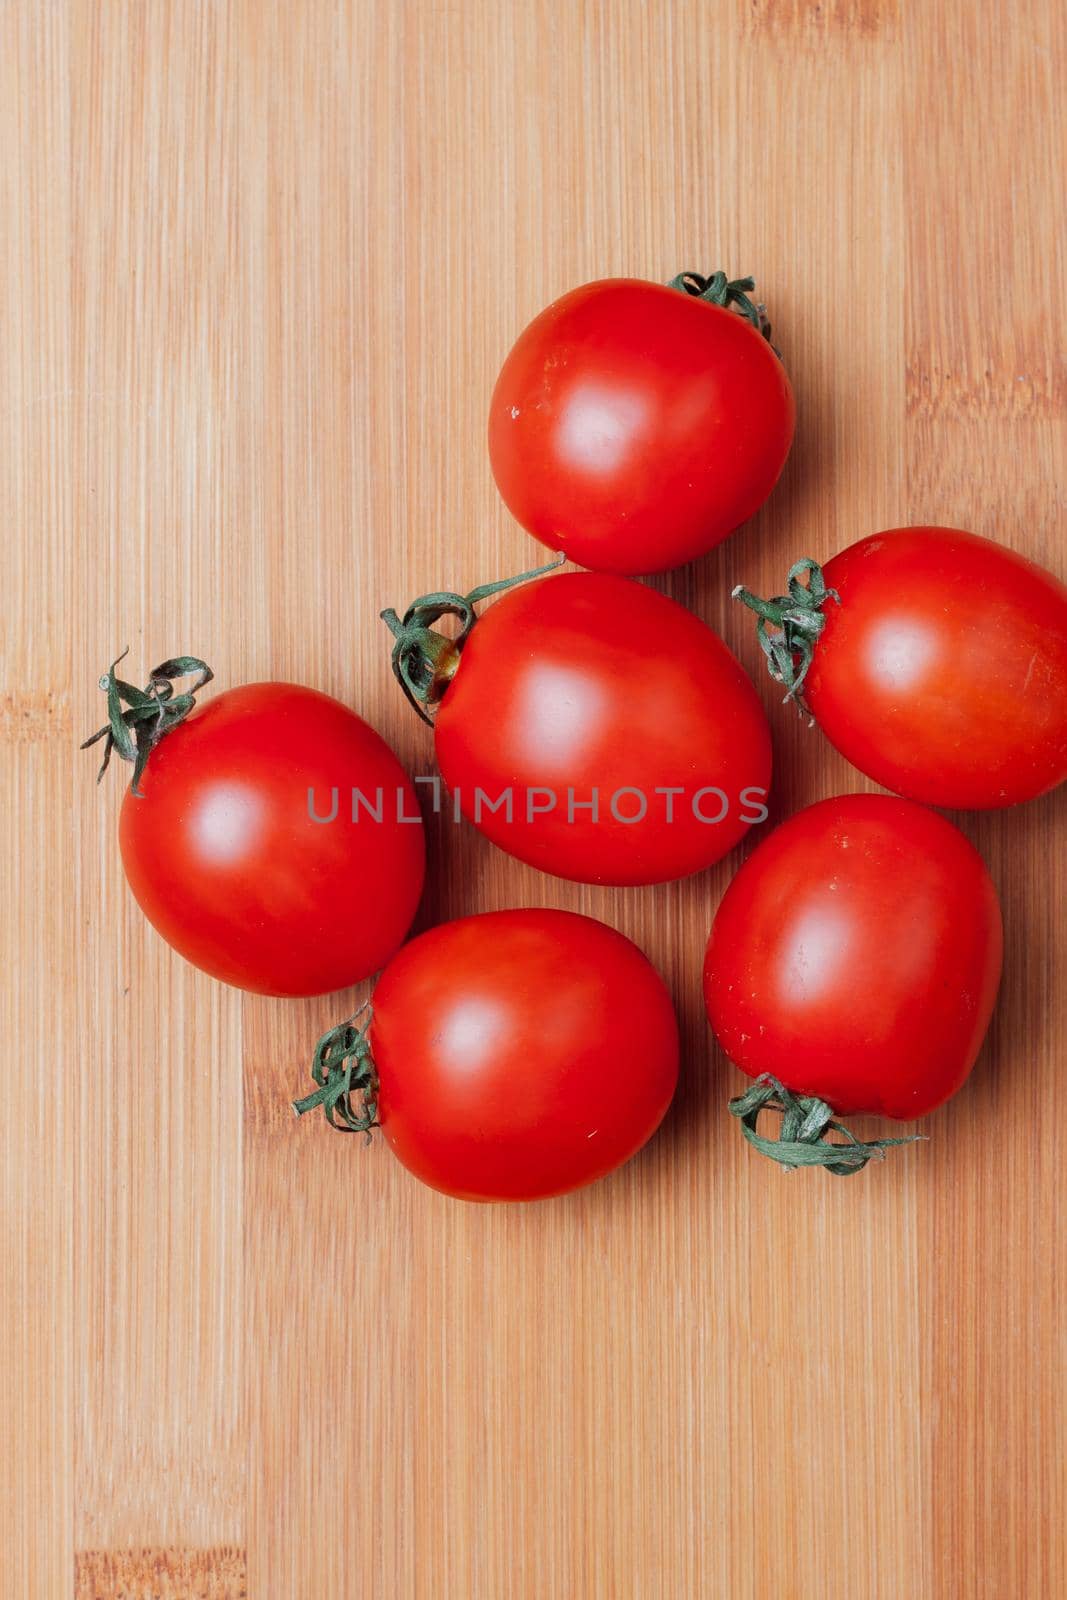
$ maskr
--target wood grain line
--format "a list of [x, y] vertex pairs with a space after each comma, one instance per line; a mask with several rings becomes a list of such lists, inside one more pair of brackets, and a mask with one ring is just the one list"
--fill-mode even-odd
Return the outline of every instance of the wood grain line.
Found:
[[0, 1431], [0, 1592], [6, 1600], [68, 1600], [73, 1549], [72, 1276], [74, 1099], [92, 1045], [70, 1047], [81, 1035], [71, 958], [71, 859], [75, 846], [69, 727], [72, 646], [69, 629], [74, 583], [70, 410], [64, 399], [71, 387], [69, 112], [70, 28], [61, 7], [10, 4], [0, 7], [0, 266], [0, 523], [4, 553], [4, 605], [0, 641], [0, 868], [4, 906], [0, 922], [0, 1028], [9, 1070], [10, 1104], [0, 1126]]
[[73, 721], [70, 698], [67, 693], [50, 688], [39, 690], [17, 690], [0, 692], [0, 743], [22, 745], [56, 740], [68, 745], [73, 742]]
[[954, 4], [920, 5], [907, 13], [903, 110], [907, 209], [904, 268], [910, 411], [939, 417], [959, 411], [973, 418], [1062, 416], [1067, 389], [1063, 341], [1054, 334], [1063, 290], [1062, 253], [1052, 245], [1067, 232], [1067, 196], [1052, 176], [1060, 168], [1063, 126], [1058, 85], [1065, 31], [1063, 8], [1040, 0], [1022, 0], [1006, 30], [995, 7]]
[[847, 43], [852, 40], [884, 39], [894, 33], [899, 15], [899, 0], [740, 0], [743, 31], [750, 35], [765, 36], [781, 33], [793, 43], [832, 39], [836, 43]]
[[245, 1552], [232, 1546], [202, 1550], [152, 1549], [117, 1551], [79, 1551], [75, 1557], [74, 1600], [248, 1600]]
[[[1050, 878], [1067, 858], [1067, 792], [1007, 812], [958, 818], [987, 859], [1005, 909], [1005, 970], [987, 1046], [965, 1090], [930, 1125], [932, 1161], [922, 1166], [915, 1233], [925, 1268], [919, 1280], [919, 1385], [930, 1600], [998, 1600], [1008, 1595], [1044, 1597], [1067, 1591], [1064, 1511], [1067, 1506], [1067, 1418], [1057, 1395], [1067, 1369], [1067, 1344], [1054, 1309], [1067, 1252], [1055, 1130], [1041, 1110], [1061, 1090], [1067, 931]], [[909, 398], [905, 435], [908, 520], [948, 522], [994, 537], [1066, 575], [1067, 437], [1063, 426], [1065, 370], [1057, 327], [1067, 306], [1067, 268], [1049, 241], [1065, 234], [1067, 201], [1053, 175], [1064, 131], [1057, 86], [1067, 46], [1064, 9], [1024, 0], [1005, 31], [984, 8], [934, 6], [905, 17], [904, 123], [908, 203], [904, 239]], [[966, 60], [966, 72], [945, 69]]]
[[[239, 537], [247, 465], [239, 450], [247, 388], [242, 365], [236, 202], [239, 65], [230, 6], [151, 0], [133, 8], [80, 3], [71, 8], [71, 231], [73, 346], [72, 449], [68, 464], [76, 506], [77, 606], [72, 609], [80, 728], [99, 726], [103, 701], [95, 679], [125, 644], [131, 645], [126, 671], [137, 681], [163, 656], [188, 652], [210, 661], [223, 685], [248, 672], [251, 655], [240, 643], [253, 606], [257, 552]], [[245, 1453], [241, 1412], [245, 1346], [242, 1294], [241, 998], [176, 959], [136, 910], [122, 877], [116, 835], [125, 771], [95, 789], [89, 753], [77, 779], [76, 946], [72, 956], [88, 1058], [77, 1080], [75, 1163], [75, 1442], [76, 1542], [84, 1550], [244, 1547]]]
[[1005, 350], [1003, 336], [997, 336], [998, 349], [992, 354], [985, 347], [988, 335], [983, 332], [975, 347], [950, 368], [942, 365], [925, 351], [914, 351], [907, 364], [908, 417], [927, 416], [938, 423], [960, 413], [978, 420], [1001, 417], [1008, 421], [1061, 416], [1067, 404], [1067, 360], [1045, 342]]

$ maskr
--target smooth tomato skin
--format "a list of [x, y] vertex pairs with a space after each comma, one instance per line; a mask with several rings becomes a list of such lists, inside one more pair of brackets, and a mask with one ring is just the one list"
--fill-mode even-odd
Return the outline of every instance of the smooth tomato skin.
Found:
[[665, 985], [643, 953], [625, 937], [592, 918], [562, 911], [531, 909], [473, 915], [435, 927], [407, 944], [387, 966], [374, 992], [370, 1041], [379, 1079], [379, 1116], [385, 1138], [400, 1161], [423, 1182], [450, 1195], [471, 1200], [530, 1200], [564, 1193], [600, 1178], [630, 1158], [654, 1133], [671, 1102], [677, 1079], [679, 1044], [675, 1013]]
[[[120, 816], [120, 847], [127, 878], [139, 906], [160, 934], [186, 959], [218, 979], [255, 993], [305, 997], [344, 988], [378, 971], [402, 942], [417, 909], [424, 876], [424, 832], [413, 787], [396, 757], [376, 732], [343, 704], [314, 690], [286, 683], [258, 683], [221, 692], [165, 736], [150, 757], [142, 781], [143, 799], [127, 790]], [[374, 803], [378, 787], [383, 790], [381, 823], [360, 809], [358, 822], [351, 823], [353, 786]], [[316, 814], [329, 816], [333, 787], [338, 789], [338, 815], [333, 822], [312, 821], [307, 792], [314, 788]], [[397, 791], [402, 795], [406, 822], [397, 822]]]
[[612, 279], [586, 284], [555, 301], [524, 330], [504, 363], [491, 400], [488, 437], [491, 467], [501, 494], [516, 519], [550, 548], [591, 569], [635, 576], [666, 570], [702, 556], [754, 513], [772, 492], [789, 452], [796, 418], [792, 391], [782, 363], [765, 338], [737, 314], [660, 284], [631, 279]]
[[1067, 588], [1051, 574], [994, 542], [957, 529], [913, 526], [880, 533], [851, 546], [825, 564], [824, 579], [840, 593], [841, 605], [825, 604], [825, 623], [803, 691], [813, 714], [836, 748], [869, 777], [898, 793], [929, 804], [960, 809], [995, 809], [1035, 798], [1067, 778]]
[[1002, 966], [1002, 926], [997, 894], [980, 855], [956, 827], [923, 806], [890, 796], [851, 794], [814, 804], [793, 816], [762, 841], [731, 882], [714, 919], [704, 967], [704, 997], [711, 1026], [726, 1055], [751, 1078], [769, 1072], [796, 1093], [820, 1096], [839, 1113], [876, 1113], [903, 1120], [925, 1115], [957, 1091], [972, 1069], [992, 1012]]
[[[717, 635], [684, 607], [639, 583], [605, 574], [573, 573], [529, 583], [504, 595], [483, 614], [467, 639], [456, 673], [436, 712], [435, 739], [439, 770], [467, 816], [497, 845], [540, 870], [577, 881], [624, 885], [666, 882], [700, 871], [725, 855], [756, 821], [771, 778], [770, 734], [763, 708], [743, 669]], [[692, 805], [697, 792], [715, 786], [728, 797], [728, 812], [721, 822], [698, 820]], [[619, 821], [611, 813], [611, 800], [622, 788], [638, 789], [639, 796], [618, 797], [616, 810], [637, 817], [642, 798], [648, 805], [642, 820]], [[478, 803], [478, 788], [492, 801], [512, 790], [513, 818]], [[697, 802], [701, 814], [714, 819], [724, 806], [713, 794]], [[540, 804], [536, 789], [551, 791], [554, 809], [530, 816], [528, 808]], [[673, 800], [673, 822], [666, 821], [669, 800], [655, 790], [673, 786], [687, 791]], [[598, 791], [599, 819], [582, 807]], [[568, 820], [569, 789], [574, 791], [573, 820]]]

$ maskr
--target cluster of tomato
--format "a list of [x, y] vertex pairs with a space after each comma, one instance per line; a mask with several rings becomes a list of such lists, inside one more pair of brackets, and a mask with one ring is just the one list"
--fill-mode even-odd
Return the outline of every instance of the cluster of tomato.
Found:
[[[502, 849], [546, 872], [584, 883], [664, 884], [710, 866], [766, 818], [772, 742], [754, 686], [722, 641], [692, 613], [632, 578], [698, 558], [752, 514], [774, 489], [793, 439], [794, 397], [751, 283], [717, 274], [660, 285], [622, 279], [589, 284], [551, 305], [523, 333], [504, 364], [492, 399], [488, 448], [498, 487], [517, 520], [555, 551], [588, 569], [421, 597], [402, 616], [387, 610], [396, 678], [433, 729], [438, 764], [456, 807]], [[252, 992], [294, 997], [339, 990], [380, 971], [371, 1009], [323, 1036], [313, 1056], [314, 1089], [296, 1109], [321, 1107], [334, 1127], [361, 1132], [379, 1124], [398, 1158], [428, 1184], [468, 1199], [513, 1199], [558, 1194], [602, 1176], [632, 1155], [658, 1127], [676, 1087], [679, 1033], [667, 989], [641, 951], [602, 922], [561, 911], [522, 909], [457, 919], [404, 943], [422, 892], [425, 841], [415, 788], [386, 743], [350, 709], [311, 689], [276, 682], [235, 688], [194, 709], [210, 669], [188, 656], [161, 664], [143, 691], [108, 672], [106, 746], [136, 765], [119, 826], [123, 862], [134, 896], [162, 936], [198, 967]], [[992, 542], [958, 530], [920, 526], [874, 534], [820, 566], [798, 561], [783, 595], [765, 601], [742, 589], [772, 675], [858, 769], [894, 794], [849, 794], [804, 809], [760, 841], [733, 879], [715, 915], [703, 975], [708, 1018], [726, 1054], [755, 1081], [731, 1106], [751, 1143], [784, 1163], [852, 1173], [893, 1140], [860, 1141], [835, 1118], [858, 1111], [911, 1120], [944, 1101], [968, 1076], [989, 1022], [1000, 974], [1002, 935], [997, 895], [978, 852], [934, 807], [999, 808], [1041, 795], [1067, 777], [1067, 590], [1051, 575]], [[758, 1131], [766, 1109], [782, 1113], [777, 1139]]]

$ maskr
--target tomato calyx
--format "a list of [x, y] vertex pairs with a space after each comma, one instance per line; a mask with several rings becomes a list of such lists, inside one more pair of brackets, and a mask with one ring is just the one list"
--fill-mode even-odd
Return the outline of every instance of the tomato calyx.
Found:
[[780, 352], [771, 342], [771, 326], [765, 305], [752, 300], [749, 295], [755, 288], [755, 281], [751, 276], [729, 281], [725, 272], [720, 270], [708, 276], [691, 271], [681, 272], [669, 281], [669, 287], [723, 308], [736, 311], [769, 343], [780, 358]]
[[835, 589], [827, 587], [821, 567], [812, 558], [803, 558], [791, 567], [787, 580], [788, 593], [764, 600], [739, 584], [732, 590], [731, 597], [739, 600], [757, 614], [756, 632], [772, 679], [786, 687], [785, 701], [793, 700], [801, 713], [813, 718], [802, 694], [803, 685], [813, 659], [815, 647], [825, 625], [824, 606], [829, 599], [840, 605], [840, 596]]
[[[367, 1036], [372, 1016], [369, 1002], [365, 1002], [353, 1017], [325, 1033], [316, 1044], [311, 1070], [317, 1089], [292, 1105], [298, 1117], [321, 1105], [327, 1122], [338, 1132], [365, 1132], [369, 1141], [372, 1128], [378, 1125], [378, 1079]], [[364, 1011], [367, 1019], [359, 1026], [355, 1024]]]
[[[795, 1094], [770, 1074], [764, 1074], [743, 1094], [730, 1100], [728, 1110], [740, 1121], [744, 1137], [756, 1150], [777, 1162], [788, 1172], [800, 1167], [821, 1166], [830, 1174], [846, 1176], [859, 1172], [872, 1159], [884, 1159], [887, 1149], [925, 1138], [919, 1134], [861, 1142], [836, 1118], [832, 1108], [820, 1097]], [[758, 1134], [757, 1125], [760, 1114], [766, 1110], [781, 1111], [782, 1121], [777, 1138], [770, 1139]], [[830, 1132], [842, 1135], [842, 1140], [828, 1140]]]
[[[195, 708], [195, 694], [213, 679], [213, 671], [202, 660], [189, 656], [176, 657], [162, 663], [151, 671], [146, 689], [140, 690], [116, 676], [115, 669], [129, 652], [128, 647], [99, 679], [99, 688], [107, 693], [108, 723], [83, 742], [80, 748], [86, 749], [101, 739], [105, 740], [103, 759], [97, 775], [98, 784], [107, 770], [113, 753], [135, 765], [131, 787], [134, 797], [144, 798], [139, 784], [149, 757], [162, 738]], [[175, 680], [191, 675], [195, 680], [187, 691], [175, 694]]]
[[[507, 579], [478, 586], [466, 595], [445, 591], [420, 596], [408, 606], [401, 618], [392, 607], [379, 613], [395, 638], [391, 659], [392, 669], [409, 702], [423, 720], [432, 725], [433, 718], [428, 710], [438, 704], [456, 672], [464, 644], [477, 620], [476, 605], [485, 599], [554, 570], [567, 559], [562, 553], [546, 565]], [[432, 625], [446, 615], [458, 618], [459, 627], [454, 636], [435, 631]]]

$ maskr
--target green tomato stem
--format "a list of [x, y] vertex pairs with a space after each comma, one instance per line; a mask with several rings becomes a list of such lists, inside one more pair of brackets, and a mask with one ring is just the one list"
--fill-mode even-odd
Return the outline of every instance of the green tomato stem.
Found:
[[739, 584], [732, 590], [732, 598], [739, 600], [757, 615], [756, 632], [772, 679], [786, 687], [785, 701], [792, 700], [803, 714], [812, 716], [801, 692], [813, 659], [816, 645], [825, 625], [824, 605], [831, 600], [840, 605], [840, 597], [836, 590], [827, 587], [821, 567], [812, 558], [803, 558], [790, 569], [787, 581], [788, 593], [764, 600]]
[[[338, 1132], [364, 1132], [369, 1139], [371, 1129], [377, 1125], [378, 1100], [378, 1081], [367, 1035], [372, 1016], [369, 1002], [365, 1002], [355, 1016], [325, 1033], [316, 1044], [311, 1071], [317, 1087], [313, 1092], [292, 1104], [298, 1117], [320, 1106], [328, 1123]], [[355, 1026], [357, 1019], [366, 1010], [367, 1017], [360, 1027]]]
[[[400, 617], [393, 608], [384, 609], [379, 615], [393, 633], [392, 669], [409, 702], [421, 718], [432, 725], [432, 717], [426, 708], [433, 708], [440, 701], [457, 669], [463, 647], [477, 619], [476, 605], [484, 599], [554, 570], [567, 559], [561, 554], [546, 565], [507, 579], [479, 586], [466, 595], [445, 591], [419, 596]], [[454, 637], [434, 631], [431, 625], [447, 615], [457, 617], [460, 627]]]
[[[97, 777], [98, 784], [107, 770], [113, 753], [134, 764], [131, 792], [138, 798], [144, 798], [139, 784], [149, 757], [162, 738], [195, 708], [195, 694], [213, 678], [213, 671], [200, 659], [187, 656], [173, 658], [160, 664], [150, 673], [148, 686], [143, 691], [116, 677], [115, 669], [128, 653], [128, 647], [99, 679], [99, 687], [107, 693], [109, 722], [81, 744], [83, 750], [104, 738], [104, 753]], [[174, 680], [190, 675], [196, 681], [182, 694], [174, 693]]]
[[[788, 1172], [800, 1167], [822, 1166], [830, 1174], [845, 1176], [861, 1171], [871, 1159], [883, 1159], [887, 1149], [925, 1138], [922, 1134], [862, 1142], [835, 1118], [832, 1108], [819, 1097], [794, 1094], [772, 1075], [764, 1074], [743, 1094], [731, 1100], [727, 1109], [740, 1121], [745, 1138], [759, 1152], [777, 1162]], [[777, 1138], [770, 1139], [758, 1134], [757, 1125], [760, 1114], [767, 1109], [782, 1112], [782, 1122]], [[840, 1134], [843, 1141], [830, 1141], [826, 1136], [832, 1132]]]
[[[751, 276], [729, 281], [725, 272], [720, 270], [708, 276], [690, 271], [679, 273], [668, 283], [669, 287], [725, 309], [735, 310], [771, 344], [771, 327], [765, 304], [754, 302], [749, 296], [755, 287], [755, 281]], [[771, 347], [780, 358], [780, 352], [772, 343]]]

